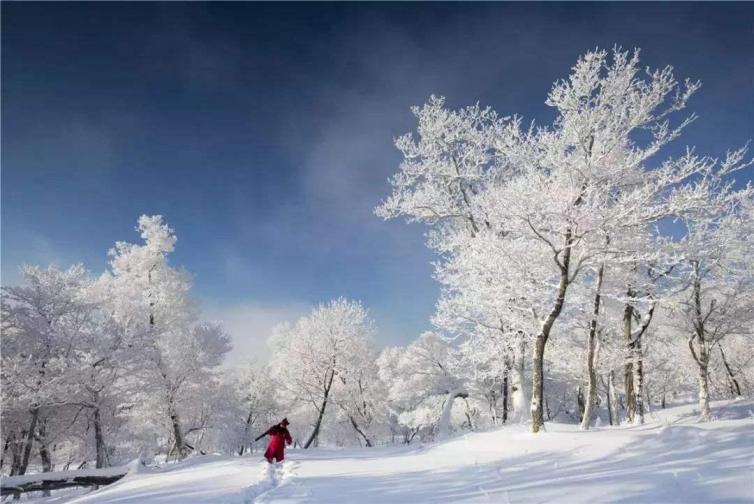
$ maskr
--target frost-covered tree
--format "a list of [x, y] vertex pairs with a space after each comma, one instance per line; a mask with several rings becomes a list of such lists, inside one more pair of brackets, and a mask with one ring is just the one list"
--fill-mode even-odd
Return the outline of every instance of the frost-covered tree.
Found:
[[[637, 52], [593, 50], [579, 59], [568, 79], [556, 82], [545, 101], [558, 115], [551, 126], [522, 130], [519, 118], [502, 119], [489, 109], [473, 107], [454, 112], [445, 109], [442, 99], [432, 98], [425, 107], [413, 109], [419, 120], [418, 141], [409, 135], [397, 140], [405, 159], [391, 182], [394, 192], [376, 211], [383, 217], [403, 216], [431, 225], [429, 245], [441, 254], [438, 277], [444, 284], [446, 294], [456, 299], [461, 291], [470, 301], [482, 298], [472, 291], [487, 284], [497, 310], [486, 311], [482, 303], [465, 302], [457, 312], [465, 316], [466, 308], [477, 306], [471, 321], [493, 327], [508, 324], [533, 338], [531, 413], [534, 433], [543, 425], [543, 372], [545, 349], [556, 321], [562, 315], [570, 287], [577, 281], [596, 282], [601, 263], [649, 265], [655, 258], [637, 237], [657, 223], [700, 204], [699, 194], [685, 184], [691, 178], [708, 172], [711, 166], [692, 153], [659, 163], [653, 159], [696, 118], [692, 115], [671, 127], [670, 118], [683, 108], [700, 84], [688, 81], [683, 86], [676, 81], [670, 67], [642, 73]], [[501, 313], [506, 314], [501, 325], [497, 319]]]
[[[317, 307], [308, 315], [299, 319], [293, 324], [285, 324], [277, 327], [269, 343], [273, 351], [270, 368], [278, 387], [285, 393], [292, 406], [302, 408], [304, 416], [311, 421], [312, 428], [303, 444], [304, 449], [316, 445], [327, 414], [332, 412], [332, 403], [346, 404], [345, 395], [351, 394], [362, 378], [366, 361], [372, 353], [371, 340], [373, 332], [373, 324], [366, 311], [360, 303], [341, 298]], [[358, 432], [360, 428], [356, 415], [351, 415], [352, 426]]]
[[56, 462], [66, 467], [72, 463], [105, 467], [115, 459], [164, 450], [185, 456], [194, 444], [203, 449], [221, 445], [219, 431], [226, 405], [221, 402], [227, 388], [221, 382], [219, 365], [229, 349], [229, 338], [219, 324], [197, 322], [195, 303], [190, 299], [188, 275], [171, 268], [166, 256], [174, 248], [175, 236], [159, 217], [141, 217], [138, 228], [146, 243], [137, 246], [120, 241], [111, 253], [110, 270], [95, 280], [80, 264], [63, 271], [56, 267], [24, 267], [24, 285], [2, 287], [2, 379], [3, 465], [12, 474], [24, 474], [37, 455], [43, 471], [52, 470]]
[[387, 392], [384, 383], [380, 380], [378, 368], [376, 361], [378, 354], [374, 346], [370, 345], [365, 348], [366, 353], [356, 356], [348, 373], [342, 373], [337, 377], [340, 381], [340, 391], [334, 398], [339, 410], [339, 414], [343, 422], [351, 426], [359, 443], [367, 447], [374, 447], [376, 438], [383, 433], [387, 418], [386, 411], [387, 406], [386, 401]]
[[464, 347], [466, 356], [480, 362], [490, 359], [500, 359], [497, 364], [491, 362], [485, 367], [489, 370], [495, 369], [500, 373], [497, 379], [503, 382], [510, 381], [513, 416], [520, 421], [528, 420], [529, 416], [524, 374], [527, 349], [531, 348], [532, 336], [536, 328], [532, 323], [530, 309], [521, 307], [521, 300], [515, 298], [525, 295], [516, 287], [543, 261], [536, 261], [530, 256], [514, 274], [510, 274], [510, 265], [504, 264], [511, 260], [515, 246], [510, 248], [491, 233], [482, 232], [443, 262], [436, 265], [436, 276], [444, 285], [433, 322], [439, 327], [452, 334], [462, 336], [470, 345]]
[[35, 438], [43, 449], [42, 457], [47, 458], [46, 448], [47, 444], [44, 422], [39, 423], [46, 410], [76, 403], [78, 391], [73, 375], [80, 370], [74, 368], [75, 354], [89, 315], [89, 306], [82, 296], [87, 280], [87, 273], [81, 265], [64, 270], [51, 266], [47, 268], [23, 267], [25, 285], [14, 287], [4, 287], [2, 295], [2, 385], [3, 419], [8, 419], [8, 413], [15, 419], [20, 430], [7, 432], [20, 447], [16, 450], [11, 474], [24, 474], [28, 467]]
[[254, 439], [271, 425], [278, 423], [281, 409], [275, 394], [270, 392], [278, 388], [271, 375], [270, 369], [266, 366], [255, 365], [243, 370], [238, 376], [226, 377], [233, 390], [233, 404], [230, 409], [234, 412], [232, 417], [228, 419], [228, 424], [224, 429], [231, 432], [226, 435], [231, 441], [239, 456], [247, 451], [252, 452], [254, 445]]
[[380, 358], [380, 375], [388, 386], [388, 397], [401, 413], [403, 422], [417, 430], [426, 429], [434, 433], [441, 439], [447, 436], [450, 430], [451, 416], [455, 399], [469, 397], [467, 377], [461, 372], [459, 354], [443, 339], [431, 332], [425, 332], [415, 341], [406, 347], [386, 350]]
[[[731, 182], [725, 183], [721, 177], [742, 167], [745, 153], [744, 149], [731, 153], [722, 163], [722, 169], [713, 176], [706, 177], [697, 184], [705, 195], [709, 205], [684, 217], [687, 232], [676, 246], [684, 259], [680, 279], [688, 289], [678, 304], [682, 326], [688, 336], [688, 346], [698, 369], [698, 394], [701, 419], [710, 420], [709, 369], [713, 354], [717, 349], [724, 360], [722, 345], [724, 338], [737, 335], [751, 338], [754, 321], [754, 241], [751, 237], [754, 232], [754, 189], [750, 186], [735, 191]], [[727, 367], [728, 379], [735, 380], [732, 371]], [[708, 160], [712, 165], [716, 160]]]
[[[197, 323], [196, 307], [189, 295], [191, 284], [187, 274], [176, 270], [169, 265], [168, 256], [173, 250], [177, 239], [172, 229], [162, 222], [162, 216], [140, 216], [137, 229], [145, 243], [139, 245], [118, 241], [110, 252], [110, 269], [99, 280], [110, 294], [108, 307], [125, 332], [141, 337], [139, 348], [143, 370], [142, 397], [134, 411], [149, 409], [162, 412], [172, 438], [172, 449], [178, 458], [183, 458], [193, 449], [185, 437], [188, 433], [203, 431], [207, 415], [207, 411], [191, 411], [190, 405], [198, 396], [211, 394], [215, 371], [230, 348], [229, 338], [219, 325]], [[183, 416], [191, 416], [192, 425], [185, 425]]]
[[88, 422], [92, 428], [95, 459], [95, 467], [99, 468], [110, 465], [110, 456], [113, 448], [106, 436], [119, 427], [121, 407], [125, 404], [123, 395], [127, 393], [123, 386], [122, 377], [126, 376], [137, 365], [136, 354], [133, 350], [138, 341], [128, 338], [127, 334], [104, 307], [100, 291], [96, 282], [88, 282], [80, 296], [86, 303], [87, 313], [77, 339], [73, 344], [70, 359], [71, 367], [70, 382], [77, 392], [76, 406], [82, 407]]
[[520, 335], [501, 338], [498, 330], [480, 331], [472, 338], [467, 339], [460, 344], [458, 349], [459, 371], [464, 369], [470, 397], [486, 402], [492, 425], [499, 425], [511, 421], [523, 421], [527, 418], [528, 406], [523, 380], [524, 354], [523, 350], [524, 338]]

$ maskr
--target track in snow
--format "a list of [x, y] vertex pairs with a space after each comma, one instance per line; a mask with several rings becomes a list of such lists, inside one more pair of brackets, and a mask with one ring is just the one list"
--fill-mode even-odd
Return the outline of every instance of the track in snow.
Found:
[[271, 464], [264, 462], [265, 466], [261, 472], [261, 477], [258, 482], [248, 488], [244, 497], [244, 504], [260, 504], [270, 502], [269, 498], [278, 490], [290, 480], [295, 473], [297, 462], [285, 461], [283, 463]]

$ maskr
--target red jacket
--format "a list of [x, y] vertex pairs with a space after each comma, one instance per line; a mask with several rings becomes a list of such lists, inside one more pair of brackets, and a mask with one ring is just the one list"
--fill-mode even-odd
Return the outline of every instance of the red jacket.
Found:
[[263, 435], [270, 435], [270, 441], [264, 455], [269, 462], [273, 459], [280, 461], [284, 460], [284, 449], [286, 444], [288, 445], [292, 444], [292, 439], [287, 428], [279, 424], [270, 428]]

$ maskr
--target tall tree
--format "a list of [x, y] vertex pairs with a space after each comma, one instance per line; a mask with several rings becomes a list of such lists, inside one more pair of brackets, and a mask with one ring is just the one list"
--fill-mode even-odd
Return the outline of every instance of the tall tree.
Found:
[[688, 337], [688, 347], [698, 368], [698, 395], [701, 420], [710, 420], [709, 370], [714, 351], [727, 336], [742, 335], [752, 338], [754, 317], [754, 242], [751, 237], [754, 232], [754, 187], [749, 186], [735, 191], [732, 182], [725, 182], [722, 177], [751, 164], [744, 162], [745, 148], [728, 154], [719, 173], [701, 180], [697, 184], [707, 203], [706, 207], [684, 217], [687, 233], [675, 246], [684, 259], [680, 277], [688, 294], [678, 303]]
[[[112, 295], [110, 299], [110, 308], [117, 322], [130, 331], [143, 335], [143, 344], [139, 347], [148, 380], [145, 390], [160, 397], [151, 404], [161, 410], [168, 421], [174, 452], [179, 459], [185, 457], [193, 448], [186, 438], [187, 430], [182, 418], [192, 390], [211, 384], [212, 370], [218, 366], [230, 348], [229, 338], [219, 325], [211, 324], [197, 324], [196, 308], [189, 294], [191, 283], [186, 273], [175, 270], [168, 262], [168, 256], [174, 249], [177, 239], [172, 229], [162, 222], [162, 216], [143, 216], [139, 218], [137, 229], [145, 243], [139, 245], [118, 241], [110, 252], [110, 269], [99, 280]], [[188, 428], [191, 432], [201, 429], [197, 424]]]

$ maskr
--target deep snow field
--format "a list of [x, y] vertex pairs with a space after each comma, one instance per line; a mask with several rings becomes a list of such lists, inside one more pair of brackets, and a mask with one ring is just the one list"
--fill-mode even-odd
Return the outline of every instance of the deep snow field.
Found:
[[248, 457], [200, 456], [161, 468], [146, 468], [111, 485], [83, 495], [68, 495], [28, 501], [51, 503], [171, 504], [220, 503], [234, 504], [249, 503], [441, 503], [448, 502], [479, 503], [665, 503], [754, 502], [754, 403], [722, 401], [714, 403], [715, 422], [697, 424], [694, 405], [675, 407], [649, 414], [643, 426], [600, 427], [581, 433], [575, 425], [548, 423], [546, 433], [531, 435], [525, 426], [509, 426], [495, 431], [466, 434], [435, 445], [347, 450], [289, 450], [284, 464], [270, 467], [258, 454]]

